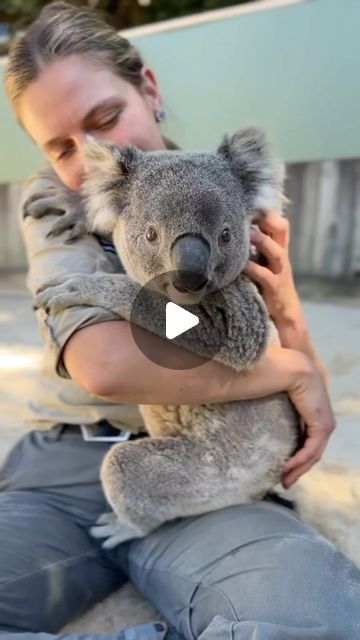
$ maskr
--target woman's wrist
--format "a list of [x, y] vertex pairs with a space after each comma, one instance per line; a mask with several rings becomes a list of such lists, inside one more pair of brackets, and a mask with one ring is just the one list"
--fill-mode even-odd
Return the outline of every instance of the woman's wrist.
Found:
[[299, 345], [303, 344], [308, 335], [308, 331], [300, 302], [298, 304], [294, 304], [291, 308], [287, 308], [284, 312], [273, 319], [274, 322], [279, 333], [280, 340], [283, 347], [302, 351]]
[[301, 352], [307, 356], [319, 370], [325, 382], [328, 383], [328, 377], [326, 369], [318, 357], [312, 342], [301, 306], [299, 301], [299, 306], [280, 319], [276, 325], [279, 335], [281, 344], [283, 347]]
[[289, 393], [303, 380], [307, 379], [311, 374], [313, 367], [309, 358], [304, 354], [296, 350], [270, 345], [262, 358], [249, 370], [238, 374], [236, 382], [239, 388], [239, 399], [253, 399], [284, 392]]

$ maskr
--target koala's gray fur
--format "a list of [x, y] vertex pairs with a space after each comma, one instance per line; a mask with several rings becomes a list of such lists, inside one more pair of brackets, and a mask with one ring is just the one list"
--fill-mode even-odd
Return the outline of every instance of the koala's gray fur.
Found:
[[[215, 152], [158, 151], [145, 153], [133, 147], [122, 149], [92, 141], [86, 151], [88, 174], [83, 191], [87, 205], [87, 222], [90, 230], [101, 234], [110, 233], [126, 273], [78, 275], [63, 283], [56, 282], [38, 294], [37, 305], [58, 309], [79, 304], [104, 306], [129, 321], [134, 300], [141, 287], [156, 276], [165, 275], [155, 281], [157, 290], [145, 290], [135, 323], [159, 335], [164, 335], [163, 296], [179, 304], [192, 305], [191, 311], [200, 317], [200, 324], [173, 341], [203, 357], [212, 354], [220, 335], [221, 347], [214, 359], [239, 371], [247, 369], [261, 357], [269, 341], [277, 342], [276, 333], [257, 289], [242, 273], [249, 256], [251, 219], [256, 210], [277, 207], [282, 196], [282, 170], [269, 156], [263, 134], [251, 127], [225, 139]], [[195, 406], [140, 406], [150, 438], [116, 444], [105, 457], [100, 473], [106, 496], [116, 515], [106, 514], [92, 533], [101, 537], [110, 536], [105, 545], [110, 547], [129, 538], [143, 536], [166, 521], [258, 499], [279, 481], [284, 463], [297, 445], [298, 419], [285, 393], [261, 399]], [[178, 268], [179, 262], [174, 266], [174, 249], [181, 237], [188, 247], [207, 247], [205, 270], [210, 282], [194, 290], [178, 290], [178, 283], [166, 275]], [[145, 233], [150, 226], [157, 232], [157, 240], [148, 241]], [[221, 240], [225, 227], [232, 233], [228, 243]], [[185, 252], [187, 260], [195, 261], [199, 258]]]

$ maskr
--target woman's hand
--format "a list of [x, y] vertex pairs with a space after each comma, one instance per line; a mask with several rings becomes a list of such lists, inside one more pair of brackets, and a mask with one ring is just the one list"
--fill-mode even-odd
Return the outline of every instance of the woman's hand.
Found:
[[290, 226], [288, 220], [280, 215], [279, 211], [261, 212], [254, 221], [260, 228], [251, 230], [251, 241], [258, 251], [266, 259], [266, 266], [250, 260], [246, 266], [245, 273], [254, 281], [260, 285], [263, 297], [270, 315], [278, 329], [281, 337], [281, 329], [290, 321], [296, 321], [301, 313], [301, 304], [295, 286], [289, 256]]
[[252, 242], [259, 252], [266, 259], [266, 266], [262, 265], [250, 260], [246, 267], [245, 272], [249, 277], [260, 285], [263, 297], [270, 315], [274, 322], [278, 331], [281, 344], [283, 347], [297, 350], [307, 354], [320, 371], [326, 383], [327, 381], [327, 373], [316, 353], [307, 328], [300, 301], [295, 285], [289, 255], [290, 228], [288, 220], [282, 217], [278, 211], [260, 213], [256, 221], [260, 229], [251, 231]]
[[246, 268], [247, 275], [260, 285], [263, 297], [269, 312], [278, 330], [282, 346], [299, 351], [308, 356], [311, 369], [306, 375], [296, 379], [294, 386], [287, 392], [305, 423], [305, 445], [284, 466], [283, 485], [287, 489], [304, 473], [310, 469], [320, 458], [335, 425], [335, 421], [326, 388], [327, 374], [314, 349], [308, 332], [293, 277], [289, 256], [290, 229], [288, 220], [282, 217], [278, 211], [259, 214], [254, 221], [260, 229], [251, 231], [251, 240], [258, 251], [266, 260], [266, 266], [250, 261]]
[[295, 407], [305, 423], [305, 435], [306, 439], [303, 448], [287, 461], [284, 467], [282, 481], [284, 487], [289, 488], [300, 476], [308, 471], [319, 460], [336, 425], [335, 420], [327, 390], [321, 373], [307, 357], [307, 363], [302, 374], [298, 376], [288, 389], [288, 394]]

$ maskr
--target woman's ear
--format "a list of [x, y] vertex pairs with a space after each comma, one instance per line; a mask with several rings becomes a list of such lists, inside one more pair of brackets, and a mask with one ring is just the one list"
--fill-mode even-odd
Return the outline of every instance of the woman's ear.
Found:
[[250, 127], [238, 131], [232, 136], [225, 136], [217, 152], [228, 160], [232, 172], [239, 181], [245, 194], [251, 202], [251, 210], [271, 210], [281, 206], [284, 177], [284, 164], [272, 158], [270, 154], [268, 144], [262, 130], [254, 127]]
[[141, 90], [146, 101], [149, 107], [154, 113], [161, 107], [162, 101], [157, 81], [155, 74], [151, 68], [144, 65], [141, 70], [141, 74], [143, 79], [143, 82]]

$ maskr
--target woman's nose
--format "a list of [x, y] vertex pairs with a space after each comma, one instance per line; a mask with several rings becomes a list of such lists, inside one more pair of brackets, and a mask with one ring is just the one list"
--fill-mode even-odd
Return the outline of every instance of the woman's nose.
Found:
[[87, 134], [82, 134], [84, 135], [79, 136], [76, 143], [78, 148], [78, 178], [81, 184], [88, 171], [86, 155], [85, 150], [86, 145], [90, 142], [93, 137]]

